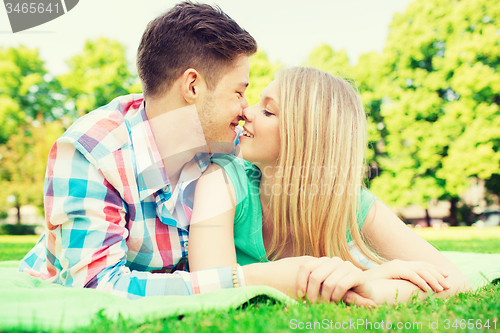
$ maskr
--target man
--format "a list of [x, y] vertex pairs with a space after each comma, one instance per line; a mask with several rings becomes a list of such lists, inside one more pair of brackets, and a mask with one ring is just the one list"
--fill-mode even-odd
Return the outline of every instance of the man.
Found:
[[[228, 151], [227, 142], [234, 149], [235, 127], [247, 102], [244, 96], [249, 77], [248, 57], [257, 51], [256, 41], [235, 22], [219, 9], [208, 5], [182, 2], [148, 24], [138, 49], [137, 66], [145, 95], [123, 96], [77, 120], [53, 146], [49, 155], [45, 188], [46, 231], [38, 243], [23, 259], [19, 269], [40, 278], [71, 287], [89, 287], [134, 299], [154, 295], [186, 295], [234, 286], [231, 266], [191, 273], [183, 271], [188, 249], [188, 227], [192, 206], [193, 185], [208, 165], [210, 151]], [[243, 271], [238, 267], [237, 276], [243, 284]]]
[[[87, 287], [134, 299], [146, 296], [165, 295], [188, 295], [247, 285], [267, 285], [296, 296], [297, 286], [306, 283], [311, 272], [318, 269], [329, 271], [346, 264], [337, 258], [329, 260], [306, 257], [288, 258], [266, 263], [208, 269], [190, 273], [186, 271], [189, 225], [193, 204], [194, 184], [206, 169], [212, 152], [230, 153], [234, 150], [235, 128], [247, 103], [244, 95], [249, 79], [248, 57], [256, 52], [257, 46], [254, 39], [221, 10], [208, 5], [182, 2], [148, 24], [138, 50], [137, 65], [144, 94], [118, 97], [109, 104], [77, 120], [53, 146], [49, 154], [45, 187], [46, 229], [38, 243], [22, 260], [19, 269], [34, 276], [69, 287]], [[356, 293], [350, 292], [348, 300], [361, 299]], [[369, 299], [363, 299], [366, 304], [374, 304]], [[320, 283], [313, 286], [319, 290]]]

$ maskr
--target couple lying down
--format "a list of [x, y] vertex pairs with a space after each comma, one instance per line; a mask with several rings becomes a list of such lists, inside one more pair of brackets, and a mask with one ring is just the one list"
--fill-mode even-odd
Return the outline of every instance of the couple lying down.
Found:
[[[310, 301], [338, 302], [343, 301], [367, 306], [389, 302], [408, 300], [417, 289], [422, 299], [429, 290], [437, 292], [436, 297], [443, 297], [470, 289], [470, 284], [462, 273], [436, 249], [412, 231], [386, 206], [363, 187], [364, 158], [366, 147], [366, 119], [361, 100], [356, 90], [346, 80], [312, 68], [291, 68], [278, 71], [275, 80], [263, 91], [259, 103], [243, 111], [244, 129], [239, 138], [240, 156], [213, 154], [209, 168], [199, 179], [196, 187], [190, 227], [189, 268], [193, 271], [238, 264], [242, 265], [246, 284], [266, 284], [299, 298], [307, 296]], [[266, 265], [269, 259], [281, 264], [270, 270]]]
[[[50, 282], [73, 288], [92, 288], [131, 299], [153, 296], [189, 295], [246, 285], [268, 285], [294, 297], [368, 305], [399, 301], [408, 300], [417, 289], [423, 298], [430, 287], [440, 298], [471, 287], [460, 271], [434, 248], [410, 230], [383, 204], [363, 187], [364, 159], [366, 147], [366, 117], [357, 91], [344, 80], [314, 69], [294, 68], [278, 71], [275, 80], [263, 92], [259, 103], [249, 108], [244, 95], [249, 82], [249, 57], [258, 50], [254, 38], [217, 7], [185, 1], [148, 23], [137, 52], [137, 68], [144, 93], [122, 96], [80, 118], [54, 143], [49, 154], [44, 191], [45, 230], [39, 241], [20, 263], [19, 270]], [[232, 153], [235, 127], [239, 120], [246, 120], [236, 155], [211, 155], [207, 153]]]

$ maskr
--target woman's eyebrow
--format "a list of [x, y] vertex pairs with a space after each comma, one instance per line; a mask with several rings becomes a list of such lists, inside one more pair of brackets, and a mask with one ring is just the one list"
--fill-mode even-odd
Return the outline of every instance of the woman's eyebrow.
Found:
[[275, 109], [274, 112], [278, 112], [279, 110], [279, 104], [275, 99], [270, 96], [267, 95], [262, 98], [262, 94], [261, 93], [261, 98], [264, 104], [270, 103], [270, 102], [274, 104], [271, 106], [275, 106], [272, 108]]
[[262, 96], [262, 93], [260, 96], [263, 101], [266, 102], [268, 101], [266, 100], [270, 100], [277, 104], [279, 103], [275, 100], [275, 99], [270, 96], [266, 95], [267, 96]]

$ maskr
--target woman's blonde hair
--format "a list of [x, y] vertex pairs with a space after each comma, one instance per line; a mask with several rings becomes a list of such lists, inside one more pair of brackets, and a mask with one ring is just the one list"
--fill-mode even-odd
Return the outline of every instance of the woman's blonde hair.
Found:
[[346, 237], [349, 232], [360, 251], [368, 258], [380, 264], [380, 258], [372, 253], [358, 230], [357, 219], [357, 206], [359, 209], [359, 192], [363, 186], [365, 149], [367, 144], [366, 116], [357, 90], [343, 79], [313, 68], [298, 67], [283, 69], [277, 72], [276, 77], [279, 87], [280, 108], [279, 113], [281, 148], [276, 164], [275, 182], [272, 187], [270, 205], [274, 223], [273, 237], [268, 252], [272, 260], [280, 256], [287, 242], [292, 241], [294, 256], [309, 255], [317, 257], [324, 256], [336, 256], [352, 262], [361, 268], [365, 268], [350, 255]]

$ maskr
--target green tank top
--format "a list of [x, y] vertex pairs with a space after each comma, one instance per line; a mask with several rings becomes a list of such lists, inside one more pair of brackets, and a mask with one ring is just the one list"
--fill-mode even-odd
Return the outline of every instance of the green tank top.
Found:
[[[229, 177], [235, 190], [237, 203], [234, 221], [234, 238], [237, 260], [238, 264], [243, 265], [260, 262], [268, 262], [263, 241], [262, 230], [262, 213], [259, 192], [259, 188], [261, 173], [257, 166], [247, 161], [232, 155], [214, 154], [211, 159], [212, 162], [221, 166]], [[357, 223], [360, 230], [373, 204], [377, 198], [367, 190], [363, 188], [360, 193], [359, 208], [357, 212]], [[350, 234], [347, 235], [348, 243], [351, 239]]]

